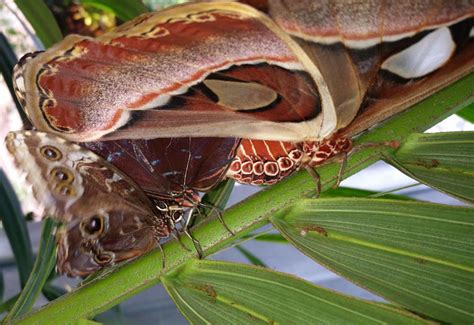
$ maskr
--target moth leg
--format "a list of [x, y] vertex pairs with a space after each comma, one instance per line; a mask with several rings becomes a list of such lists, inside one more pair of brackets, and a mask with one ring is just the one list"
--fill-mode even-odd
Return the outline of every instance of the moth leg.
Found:
[[219, 210], [217, 210], [217, 216], [219, 220], [226, 230], [233, 236], [235, 236], [235, 233], [229, 228], [224, 219], [223, 216], [222, 212]]
[[172, 237], [177, 240], [181, 247], [187, 251], [191, 251], [192, 250], [188, 248], [182, 243], [181, 238], [181, 237], [178, 230], [175, 228], [174, 228], [172, 233]]
[[157, 238], [157, 241], [158, 245], [157, 245], [160, 250], [160, 252], [162, 256], [162, 268], [164, 271], [166, 266], [165, 259], [165, 253], [163, 248], [159, 241], [159, 238]]
[[333, 186], [333, 188], [338, 188], [342, 180], [342, 177], [346, 169], [347, 163], [349, 156], [367, 148], [380, 147], [388, 146], [395, 149], [399, 147], [399, 143], [396, 141], [387, 141], [383, 142], [369, 142], [358, 145], [353, 147], [347, 152], [342, 152], [338, 154], [335, 158], [341, 162], [336, 182]]
[[202, 259], [204, 254], [203, 253], [202, 247], [197, 239], [195, 239], [190, 230], [191, 219], [192, 220], [194, 220], [193, 216], [193, 212], [194, 208], [192, 209], [191, 209], [190, 213], [186, 221], [184, 228], [184, 232], [191, 240], [192, 241], [196, 251], [199, 259]]
[[187, 236], [192, 240], [194, 247], [198, 255], [198, 258], [201, 259], [203, 258], [204, 254], [202, 248], [199, 241], [192, 236], [191, 232], [187, 229], [184, 230], [184, 231]]
[[181, 229], [185, 229], [183, 228], [187, 225], [186, 224], [185, 220], [181, 219], [182, 220], [178, 220], [180, 221], [178, 222], [181, 228]]
[[[211, 209], [211, 213], [215, 211], [218, 219], [226, 230], [233, 236], [235, 236], [235, 234], [228, 226], [225, 221], [223, 217], [222, 210], [218, 207], [214, 205], [205, 203], [200, 203], [200, 207], [201, 206], [205, 208], [209, 208]], [[198, 209], [198, 213], [200, 213], [201, 215], [200, 209]]]
[[305, 168], [310, 175], [312, 177], [316, 184], [316, 192], [315, 197], [318, 198], [319, 198], [321, 191], [321, 180], [320, 176], [317, 171], [313, 168], [309, 166], [306, 166]]
[[345, 171], [347, 164], [348, 157], [348, 153], [344, 153], [346, 152], [342, 153], [341, 154], [339, 158], [340, 160], [340, 166], [336, 181], [336, 183], [332, 186], [334, 189], [338, 188], [342, 180], [343, 175]]

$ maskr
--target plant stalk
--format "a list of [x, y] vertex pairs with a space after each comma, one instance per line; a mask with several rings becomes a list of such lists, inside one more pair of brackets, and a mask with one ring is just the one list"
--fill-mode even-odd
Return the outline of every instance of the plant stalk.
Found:
[[[183, 236], [182, 242], [189, 250], [184, 249], [176, 240], [166, 243], [163, 247], [163, 254], [158, 248], [133, 262], [101, 275], [80, 288], [53, 301], [37, 311], [22, 318], [18, 323], [25, 324], [41, 323], [52, 324], [62, 324], [74, 322], [82, 318], [90, 318], [106, 310], [143, 290], [159, 283], [161, 275], [198, 256], [190, 239]], [[232, 236], [216, 218], [203, 223], [193, 230], [193, 235], [200, 243], [206, 257], [225, 248], [235, 240], [250, 233], [269, 222], [267, 217], [300, 199], [313, 196], [316, 188], [315, 182], [304, 170], [275, 185], [261, 191], [242, 202], [226, 210], [223, 217], [227, 225], [237, 236]], [[355, 141], [355, 145], [371, 142], [393, 141], [401, 143], [413, 132], [423, 132], [448, 116], [473, 103], [474, 99], [472, 86], [474, 82], [474, 74], [470, 74], [459, 81], [435, 94], [376, 128], [362, 135]], [[367, 167], [385, 156], [391, 155], [396, 149], [389, 146], [378, 146], [364, 149], [350, 156], [343, 177], [345, 178]], [[317, 169], [322, 181], [323, 191], [335, 184], [339, 170], [339, 163], [334, 162]], [[165, 260], [165, 268], [163, 269], [163, 256]]]

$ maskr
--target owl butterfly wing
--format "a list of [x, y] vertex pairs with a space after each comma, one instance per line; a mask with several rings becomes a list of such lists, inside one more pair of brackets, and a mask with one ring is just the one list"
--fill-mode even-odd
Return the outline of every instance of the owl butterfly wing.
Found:
[[181, 5], [155, 13], [143, 15], [96, 39], [79, 36], [69, 36], [47, 51], [21, 60], [15, 71], [14, 78], [19, 96], [23, 101], [33, 124], [40, 130], [58, 134], [70, 140], [79, 142], [100, 140], [151, 139], [158, 137], [236, 137], [265, 138], [297, 141], [309, 137], [320, 137], [331, 132], [335, 126], [335, 111], [327, 88], [318, 70], [296, 43], [264, 14], [248, 6], [236, 3], [201, 3]]
[[58, 266], [59, 270], [70, 275], [85, 275], [105, 266], [140, 255], [156, 246], [157, 238], [169, 236], [170, 230], [165, 217], [160, 216], [148, 198], [133, 181], [112, 165], [93, 153], [54, 135], [30, 131], [10, 132], [6, 139], [7, 146], [20, 169], [26, 172], [28, 180], [32, 183], [34, 195], [45, 208], [48, 214], [57, 218], [64, 223], [63, 229], [58, 232]]
[[337, 130], [352, 124], [343, 132], [347, 135], [353, 135], [401, 111], [474, 70], [474, 43], [472, 39], [474, 8], [472, 1], [401, 1], [396, 3], [380, 1], [312, 1], [268, 0], [269, 14], [285, 32], [292, 36], [310, 57], [320, 70], [328, 86], [336, 108], [337, 120]]
[[121, 170], [127, 171], [128, 175], [150, 196], [161, 199], [182, 199], [186, 192], [197, 194], [196, 192], [207, 192], [223, 179], [240, 141], [234, 138], [187, 138], [159, 138], [147, 140], [119, 140], [81, 143], [83, 146], [103, 157]]

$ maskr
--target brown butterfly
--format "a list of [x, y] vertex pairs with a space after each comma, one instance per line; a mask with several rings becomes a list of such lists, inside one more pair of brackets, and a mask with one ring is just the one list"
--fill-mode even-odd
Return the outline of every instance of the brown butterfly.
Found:
[[114, 166], [95, 154], [77, 145], [51, 134], [31, 131], [18, 131], [9, 133], [6, 139], [7, 148], [14, 157], [18, 166], [27, 173], [27, 179], [32, 183], [34, 194], [46, 209], [46, 214], [57, 218], [65, 224], [57, 233], [58, 249], [58, 271], [73, 276], [83, 276], [109, 265], [141, 255], [159, 244], [159, 239], [169, 236], [172, 230], [170, 215], [157, 209], [136, 183]]
[[[192, 138], [112, 141], [83, 143], [82, 147], [50, 134], [32, 131], [11, 132], [6, 140], [7, 146], [14, 157], [20, 169], [26, 172], [35, 196], [46, 209], [46, 214], [59, 219], [65, 224], [58, 234], [58, 268], [60, 272], [74, 276], [90, 274], [100, 268], [141, 255], [159, 244], [159, 239], [169, 236], [176, 223], [182, 220], [187, 209], [196, 207], [200, 200], [198, 192], [207, 192], [223, 178], [238, 145], [237, 139], [203, 138]], [[97, 155], [87, 149], [95, 151], [102, 156]], [[128, 176], [121, 171], [126, 169]]]
[[147, 140], [133, 139], [87, 142], [81, 143], [82, 146], [96, 153], [132, 178], [152, 200], [162, 200], [175, 201], [176, 206], [191, 207], [200, 202], [199, 192], [207, 192], [217, 185], [224, 177], [231, 161], [234, 157], [239, 143], [239, 139], [233, 138], [186, 138], [159, 138]]

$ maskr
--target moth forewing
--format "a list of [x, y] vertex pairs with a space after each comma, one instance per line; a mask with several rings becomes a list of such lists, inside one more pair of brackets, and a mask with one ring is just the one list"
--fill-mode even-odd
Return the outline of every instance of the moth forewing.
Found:
[[449, 26], [470, 18], [474, 15], [474, 6], [472, 1], [455, 0], [401, 1], [394, 3], [389, 3], [381, 1], [365, 0], [361, 1], [329, 0], [318, 1], [306, 0], [295, 1], [289, 0], [269, 0], [270, 15], [284, 31], [295, 37], [315, 43], [329, 45], [339, 43], [343, 43], [346, 47], [356, 49], [365, 49], [384, 42], [395, 42], [422, 32], [442, 27]]
[[[49, 50], [28, 62], [25, 69], [27, 104], [33, 123], [38, 129], [58, 134], [72, 141], [92, 141], [107, 135], [107, 139], [172, 137], [195, 136], [244, 137], [298, 141], [308, 138], [319, 138], [331, 133], [336, 123], [333, 103], [326, 84], [319, 71], [303, 50], [285, 33], [265, 15], [250, 7], [236, 3], [207, 3], [203, 4], [188, 4], [138, 18], [123, 28], [95, 39], [77, 36], [70, 36]], [[213, 97], [202, 90], [203, 81], [212, 73], [227, 76], [227, 69], [257, 65], [278, 66], [292, 74], [302, 74], [310, 76], [306, 83], [315, 89], [309, 90], [318, 102], [312, 109], [302, 113], [298, 104], [286, 112], [293, 114], [285, 120], [278, 120], [285, 115], [277, 114], [274, 118], [265, 112], [280, 103], [276, 99], [273, 103], [261, 102], [267, 106], [242, 111], [226, 102], [220, 105], [216, 104]], [[181, 105], [174, 119], [169, 116], [169, 105], [174, 105], [173, 98], [180, 99], [196, 89], [204, 95], [203, 100], [210, 102], [208, 107], [197, 111], [193, 107]], [[296, 83], [294, 91], [300, 91]]]
[[[258, 170], [269, 158], [268, 179], [278, 174], [280, 178], [287, 174], [290, 160], [294, 163], [290, 169], [296, 170], [301, 161], [289, 158], [290, 152], [304, 152], [303, 160], [313, 167], [342, 149], [350, 150], [350, 142], [338, 138], [350, 137], [403, 110], [436, 91], [473, 71], [472, 19], [474, 7], [468, 2], [428, 1], [401, 2], [388, 7], [381, 1], [300, 1], [272, 0], [268, 2], [270, 17], [248, 6], [232, 2], [186, 4], [155, 13], [146, 14], [96, 39], [72, 35], [48, 51], [28, 60], [19, 71], [24, 71], [24, 95], [33, 123], [37, 128], [78, 142], [93, 141], [153, 140], [158, 138], [201, 137], [234, 137], [255, 140], [246, 142], [256, 160], [247, 157], [243, 150], [240, 158], [251, 161]], [[281, 170], [275, 174], [275, 165]]]

